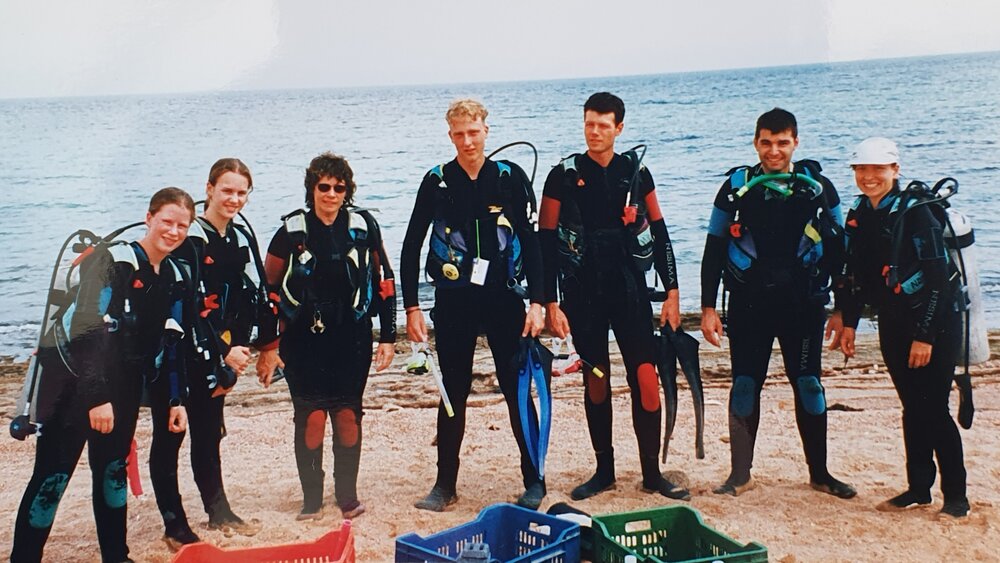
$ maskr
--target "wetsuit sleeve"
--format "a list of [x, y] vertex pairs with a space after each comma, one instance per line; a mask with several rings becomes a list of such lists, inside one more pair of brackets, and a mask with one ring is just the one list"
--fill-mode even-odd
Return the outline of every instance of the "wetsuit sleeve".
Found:
[[[273, 290], [267, 278], [267, 273], [264, 267], [264, 260], [260, 258], [260, 252], [257, 242], [254, 238], [250, 250], [253, 254], [250, 259], [262, 267], [260, 284], [264, 293], [261, 297], [264, 301], [259, 303], [256, 311], [258, 331], [257, 338], [252, 343], [253, 347], [259, 350], [265, 349], [278, 338], [279, 330], [279, 317], [277, 302], [279, 294]], [[283, 228], [278, 231], [283, 233]]]
[[107, 375], [110, 358], [123, 355], [114, 349], [115, 334], [111, 323], [122, 320], [109, 317], [109, 304], [124, 299], [128, 279], [134, 271], [130, 265], [115, 262], [108, 251], [99, 250], [95, 256], [84, 263], [85, 267], [81, 272], [81, 280], [69, 331], [70, 347], [75, 369], [79, 378], [77, 388], [86, 409], [110, 402], [112, 397]]
[[[264, 268], [266, 279], [266, 285], [268, 293], [275, 301], [281, 299], [280, 285], [287, 266], [287, 262], [291, 253], [291, 240], [283, 225], [273, 236], [264, 259]], [[280, 342], [280, 336], [284, 328], [284, 321], [280, 320], [277, 325], [276, 333], [268, 336], [269, 340], [265, 340], [262, 336], [255, 345], [261, 350], [271, 350], [277, 348]]]
[[728, 198], [732, 191], [729, 178], [723, 184], [716, 196], [709, 221], [705, 247], [701, 267], [701, 306], [715, 308], [718, 296], [718, 291], [726, 258], [726, 251], [729, 235], [729, 228], [734, 218], [735, 212], [735, 204]]
[[556, 166], [550, 172], [545, 181], [539, 213], [539, 227], [538, 236], [542, 259], [542, 286], [544, 303], [552, 303], [557, 301], [557, 282], [559, 265], [557, 229], [561, 206], [561, 192], [564, 180], [564, 172], [562, 166]]
[[[829, 212], [830, 218], [830, 224], [825, 227], [831, 230], [823, 233], [823, 240], [824, 250], [822, 270], [828, 272], [834, 276], [834, 286], [836, 290], [836, 275], [844, 270], [847, 258], [846, 253], [846, 237], [844, 231], [845, 219], [838, 192], [832, 182], [824, 176], [820, 176], [824, 188], [823, 193], [825, 210]], [[837, 292], [834, 290], [834, 299], [837, 300]], [[835, 309], [838, 308], [835, 300]]]
[[407, 308], [418, 305], [418, 287], [420, 271], [419, 264], [421, 249], [434, 216], [435, 192], [437, 188], [437, 178], [428, 172], [424, 177], [418, 190], [402, 245], [400, 261], [400, 277], [404, 306]]
[[917, 260], [924, 279], [924, 286], [918, 295], [922, 298], [912, 311], [915, 322], [913, 340], [933, 344], [943, 322], [952, 305], [947, 299], [949, 279], [949, 264], [943, 234], [943, 227], [926, 205], [907, 212], [903, 223], [905, 228], [903, 244], [913, 245], [909, 252], [901, 252], [902, 257], [910, 256]]
[[678, 281], [676, 263], [667, 227], [660, 208], [652, 177], [647, 168], [643, 167], [640, 173], [641, 177], [644, 202], [647, 210], [647, 217], [653, 237], [654, 266], [666, 290], [678, 289]]
[[538, 235], [528, 214], [534, 199], [533, 188], [525, 172], [515, 164], [509, 163], [513, 173], [513, 179], [520, 185], [520, 189], [515, 187], [512, 194], [513, 204], [513, 216], [516, 232], [521, 244], [523, 266], [527, 283], [529, 302], [540, 304], [544, 302], [543, 273], [542, 257]]
[[379, 318], [380, 328], [379, 343], [395, 343], [397, 337], [396, 318], [396, 295], [394, 274], [379, 230], [377, 245], [379, 250], [372, 255], [375, 274], [372, 278], [373, 305]]
[[[835, 272], [833, 279], [834, 303], [834, 310], [841, 311], [844, 327], [857, 328], [860, 318], [864, 303], [860, 292], [856, 291], [854, 279], [859, 267], [857, 255], [847, 254], [845, 236], [845, 255], [843, 267], [839, 272]], [[864, 245], [864, 240], [859, 242]]]

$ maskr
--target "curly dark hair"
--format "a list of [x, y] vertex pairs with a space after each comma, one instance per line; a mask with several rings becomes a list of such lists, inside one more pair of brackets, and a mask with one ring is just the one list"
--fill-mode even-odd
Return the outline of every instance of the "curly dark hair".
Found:
[[344, 206], [352, 206], [356, 189], [356, 185], [353, 179], [353, 172], [347, 160], [343, 157], [328, 151], [321, 154], [312, 160], [305, 173], [304, 185], [306, 190], [305, 203], [307, 208], [313, 209], [315, 190], [316, 185], [323, 176], [334, 177], [345, 182], [347, 190], [344, 196]]

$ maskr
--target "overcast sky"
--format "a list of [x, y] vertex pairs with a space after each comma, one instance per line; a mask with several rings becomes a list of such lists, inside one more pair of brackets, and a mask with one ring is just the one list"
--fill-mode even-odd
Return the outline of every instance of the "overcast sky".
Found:
[[1000, 50], [1000, 0], [697, 0], [689, 3], [664, 0], [513, 0], [490, 2], [467, 0], [360, 1], [316, 0], [92, 0], [85, 2], [0, 0], [0, 98], [174, 92], [232, 89], [296, 88], [546, 79], [673, 72]]

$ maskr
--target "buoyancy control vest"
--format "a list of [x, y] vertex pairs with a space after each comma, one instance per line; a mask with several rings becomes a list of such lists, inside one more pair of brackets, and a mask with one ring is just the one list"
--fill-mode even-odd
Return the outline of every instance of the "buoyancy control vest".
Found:
[[[364, 209], [344, 207], [342, 211], [348, 213], [348, 236], [350, 243], [343, 256], [348, 268], [348, 276], [352, 291], [349, 302], [355, 322], [369, 315], [374, 295], [372, 287], [377, 286], [380, 295], [384, 300], [396, 294], [393, 275], [384, 252], [379, 226], [369, 211]], [[307, 211], [300, 209], [282, 217], [284, 227], [292, 242], [293, 249], [279, 286], [279, 307], [283, 315], [293, 321], [304, 306], [314, 307], [319, 306], [312, 279], [320, 259], [309, 250], [308, 243]]]
[[[497, 257], [506, 267], [505, 277], [508, 287], [517, 289], [525, 276], [520, 240], [513, 225], [506, 215], [504, 207], [514, 205], [513, 194], [510, 184], [516, 180], [512, 175], [510, 165], [503, 161], [495, 161], [498, 169], [498, 186], [501, 202], [489, 205], [489, 213], [484, 217], [473, 217], [464, 224], [454, 224], [450, 221], [452, 208], [455, 202], [449, 190], [444, 173], [444, 165], [435, 166], [427, 173], [439, 180], [435, 195], [435, 211], [431, 229], [430, 242], [424, 272], [435, 286], [445, 288], [463, 287], [472, 283], [472, 272], [475, 260], [480, 257], [479, 238], [485, 233], [495, 232], [498, 252]], [[528, 218], [534, 215], [535, 200], [533, 191], [526, 189]]]
[[[268, 294], [265, 275], [256, 237], [248, 222], [244, 225], [233, 221], [226, 233], [218, 234], [215, 228], [206, 218], [199, 216], [189, 227], [187, 242], [192, 254], [191, 265], [196, 286], [196, 316], [190, 324], [191, 345], [194, 357], [211, 367], [206, 375], [209, 389], [214, 391], [219, 384], [228, 389], [236, 380], [236, 375], [225, 361], [225, 352], [229, 346], [253, 343], [260, 337], [269, 338], [277, 334], [277, 296]], [[223, 238], [234, 237], [238, 249], [235, 254], [213, 255], [210, 245], [209, 231]], [[224, 281], [207, 286], [205, 273], [209, 266], [220, 275], [213, 276], [215, 282]]]
[[[829, 299], [831, 269], [840, 265], [843, 258], [843, 228], [828, 205], [823, 185], [819, 178], [819, 164], [809, 160], [796, 162], [791, 173], [751, 175], [754, 169], [745, 165], [728, 171], [731, 190], [729, 197], [736, 209], [729, 227], [729, 239], [723, 279], [729, 291], [791, 290], [811, 302], [827, 303]], [[755, 240], [754, 228], [746, 222], [744, 198], [752, 195], [766, 199], [771, 197], [802, 201], [805, 222], [790, 263], [778, 266], [762, 264], [758, 253], [759, 241]], [[804, 296], [799, 291], [800, 283], [805, 290]]]
[[[621, 179], [620, 184], [611, 188], [626, 191], [626, 201], [622, 219], [627, 249], [640, 272], [647, 272], [654, 266], [653, 249], [653, 237], [648, 220], [645, 202], [637, 192], [639, 175], [644, 168], [642, 157], [645, 152], [645, 145], [639, 145], [620, 154], [630, 164], [630, 173]], [[588, 230], [583, 224], [579, 207], [571, 197], [563, 197], [560, 202], [558, 223], [556, 228], [560, 275], [564, 278], [575, 276], [585, 264], [588, 248], [593, 246], [594, 238], [602, 235], [602, 229]], [[564, 158], [558, 165], [562, 169], [565, 195], [584, 184], [579, 170], [580, 160], [584, 155], [577, 153]]]
[[[10, 429], [12, 436], [21, 440], [37, 432], [54, 414], [68, 377], [78, 377], [80, 366], [74, 355], [74, 341], [80, 330], [74, 323], [82, 281], [96, 274], [85, 270], [102, 265], [94, 262], [95, 258], [107, 252], [108, 267], [117, 270], [128, 279], [119, 280], [126, 291], [116, 293], [110, 285], [102, 287], [99, 293], [96, 313], [102, 322], [102, 330], [128, 338], [140, 329], [129, 292], [143, 290], [145, 283], [137, 275], [141, 263], [148, 263], [148, 257], [138, 243], [113, 240], [125, 231], [145, 223], [135, 223], [119, 229], [102, 238], [87, 230], [79, 230], [68, 237], [59, 251], [53, 271], [39, 333], [38, 348], [30, 358], [25, 382]], [[168, 273], [170, 312], [164, 323], [164, 331], [156, 361], [157, 368], [162, 366], [166, 349], [184, 337], [186, 302], [193, 293], [193, 280], [187, 262], [168, 256], [161, 263], [161, 272]], [[167, 374], [172, 386], [170, 390], [171, 399], [184, 397], [184, 391], [176, 371]], [[177, 357], [170, 357], [170, 366], [177, 366]], [[67, 259], [67, 249], [77, 255], [71, 259]]]
[[[102, 317], [106, 331], [110, 333], [121, 332], [126, 338], [137, 332], [139, 320], [133, 310], [129, 290], [141, 290], [144, 284], [137, 276], [140, 270], [140, 263], [148, 264], [149, 259], [139, 244], [120, 241], [106, 242], [102, 241], [92, 248], [95, 255], [103, 249], [111, 256], [114, 268], [124, 267], [129, 276], [126, 293], [114, 295], [110, 286], [102, 288], [98, 314]], [[90, 274], [70, 272], [70, 278], [76, 281], [71, 282], [64, 296], [65, 306], [56, 312], [52, 324], [53, 344], [66, 368], [73, 374], [77, 376], [78, 367], [73, 357], [74, 349], [73, 340], [79, 330], [72, 325], [80, 292], [80, 276]], [[184, 333], [184, 301], [193, 288], [191, 273], [186, 263], [168, 256], [161, 262], [161, 270], [170, 275], [168, 279], [171, 309], [164, 327], [168, 334], [180, 339]], [[81, 271], [89, 266], [91, 252], [78, 256], [77, 265]]]

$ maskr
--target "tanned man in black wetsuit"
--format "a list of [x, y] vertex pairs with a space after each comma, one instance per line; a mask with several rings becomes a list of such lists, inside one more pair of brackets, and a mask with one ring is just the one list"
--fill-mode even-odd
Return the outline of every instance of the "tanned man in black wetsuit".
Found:
[[[830, 290], [830, 275], [843, 265], [844, 248], [840, 200], [833, 184], [820, 174], [821, 168], [814, 160], [791, 161], [798, 144], [797, 125], [794, 115], [777, 107], [759, 116], [753, 143], [761, 162], [732, 169], [715, 198], [702, 264], [702, 333], [708, 342], [719, 347], [724, 325], [716, 307], [720, 277], [731, 295], [728, 306], [728, 328], [733, 381], [729, 405], [731, 474], [714, 492], [736, 496], [755, 487], [750, 473], [760, 416], [760, 398], [775, 337], [780, 343], [787, 376], [794, 391], [796, 418], [805, 453], [812, 488], [847, 500], [857, 495], [853, 487], [834, 478], [827, 470], [827, 417], [825, 392], [820, 382], [823, 329]], [[838, 340], [843, 327], [839, 316], [834, 316], [827, 330]]]

